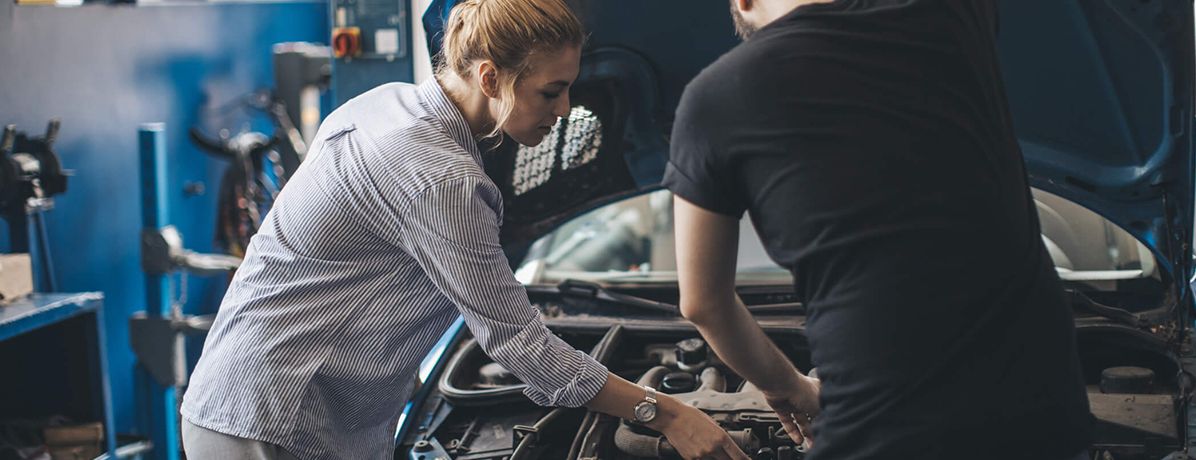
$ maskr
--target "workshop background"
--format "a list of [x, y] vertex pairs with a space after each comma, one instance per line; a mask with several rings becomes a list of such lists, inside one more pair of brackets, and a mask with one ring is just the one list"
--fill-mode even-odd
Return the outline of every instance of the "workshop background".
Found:
[[[0, 310], [0, 363], [24, 370], [17, 377], [0, 370], [0, 416], [9, 421], [28, 416], [30, 425], [102, 420], [95, 433], [63, 432], [68, 441], [101, 442], [103, 450], [118, 457], [179, 458], [177, 432], [176, 393], [170, 381], [184, 382], [202, 347], [201, 332], [176, 345], [174, 332], [193, 327], [185, 321], [216, 312], [227, 284], [227, 276], [180, 276], [181, 269], [171, 261], [161, 274], [147, 274], [145, 256], [169, 238], [144, 239], [143, 229], [171, 225], [181, 236], [181, 246], [194, 254], [222, 253], [217, 244], [218, 188], [231, 162], [204, 151], [188, 133], [194, 127], [207, 136], [253, 132], [284, 134], [262, 107], [250, 107], [244, 102], [277, 89], [277, 47], [323, 47], [331, 78], [317, 93], [320, 117], [346, 99], [386, 81], [423, 81], [432, 72], [420, 17], [433, 0], [132, 1], [46, 0], [0, 1], [0, 127], [9, 126], [30, 139], [45, 136], [52, 119], [60, 124], [51, 147], [66, 177], [66, 190], [50, 197], [49, 204], [27, 215], [0, 199], [5, 223], [0, 226], [0, 252], [29, 252], [33, 290], [40, 294]], [[0, 453], [22, 438], [0, 429]], [[331, 58], [338, 46], [350, 46], [355, 59]], [[74, 420], [41, 420], [46, 413], [62, 413]], [[0, 142], [0, 155], [11, 157], [12, 149]], [[664, 11], [670, 5], [664, 3], [645, 8]], [[292, 113], [292, 123], [311, 117]], [[185, 354], [180, 368], [173, 352]]]
[[[59, 122], [51, 149], [66, 172], [67, 189], [31, 214], [11, 211], [3, 185], [10, 168], [8, 146], [0, 143], [0, 273], [12, 262], [4, 254], [28, 251], [33, 285], [40, 294], [0, 309], [0, 420], [45, 415], [47, 406], [84, 421], [103, 420], [99, 433], [82, 428], [61, 432], [64, 446], [100, 443], [113, 458], [179, 459], [172, 380], [182, 379], [199, 354], [199, 333], [177, 344], [174, 332], [196, 326], [186, 320], [216, 313], [227, 282], [227, 274], [181, 276], [178, 259], [142, 260], [173, 243], [171, 234], [143, 235], [143, 228], [176, 227], [188, 254], [220, 253], [217, 230], [219, 187], [231, 162], [203, 150], [188, 132], [194, 128], [211, 137], [247, 132], [286, 135], [260, 105], [260, 95], [283, 94], [296, 97], [318, 116], [292, 116], [292, 122], [317, 121], [342, 101], [386, 81], [421, 81], [432, 73], [420, 17], [433, 0], [200, 0], [109, 2], [63, 0], [0, 0], [0, 129], [7, 125], [31, 137], [43, 136], [54, 119]], [[608, 31], [593, 31], [594, 42], [633, 42], [654, 53], [669, 103], [674, 103], [685, 80], [700, 67], [701, 50], [681, 49], [686, 37], [663, 37], [648, 26], [655, 16], [605, 10], [601, 20], [627, 27], [627, 38]], [[696, 31], [726, 25], [725, 0], [718, 0], [717, 25], [681, 15], [682, 23]], [[1068, 76], [1086, 75], [1085, 58], [1060, 45]], [[1055, 30], [1026, 14], [1006, 25], [1040, 32]], [[1100, 94], [1067, 79], [1065, 84], [1043, 88], [1073, 95]], [[278, 65], [309, 66], [281, 88]], [[659, 15], [684, 0], [671, 0], [639, 7]], [[1023, 119], [1048, 120], [1065, 110], [1023, 114]], [[1122, 135], [1107, 130], [1082, 141], [1102, 142]], [[18, 435], [0, 426], [0, 460], [7, 441]], [[1005, 3], [1023, 11], [1038, 7], [1037, 0]], [[9, 294], [10, 282], [0, 275], [0, 299]], [[1091, 116], [1093, 126], [1126, 121]], [[300, 88], [324, 71], [329, 81]], [[226, 260], [196, 258], [193, 262], [219, 265]], [[1136, 115], [1155, 108], [1129, 104]], [[731, 47], [735, 39], [728, 34], [717, 45]], [[331, 59], [334, 53], [356, 54], [353, 59]], [[1038, 94], [1022, 92], [1015, 105]], [[147, 273], [146, 266], [161, 267], [161, 273]], [[1115, 105], [1102, 99], [1095, 106]]]
[[[54, 149], [69, 174], [67, 192], [54, 197], [54, 207], [43, 215], [56, 292], [102, 292], [102, 333], [107, 339], [106, 367], [113, 427], [117, 433], [150, 436], [155, 403], [137, 389], [146, 379], [130, 346], [129, 317], [147, 309], [147, 280], [139, 260], [143, 210], [139, 127], [146, 123], [164, 123], [160, 145], [171, 162], [164, 187], [166, 221], [178, 228], [189, 251], [214, 252], [217, 188], [228, 162], [203, 153], [187, 135], [193, 125], [214, 133], [223, 128], [235, 133], [247, 128], [271, 133], [272, 125], [262, 113], [235, 107], [238, 100], [251, 92], [273, 87], [272, 49], [276, 43], [297, 42], [328, 44], [330, 35], [330, 4], [323, 1], [90, 3], [72, 7], [0, 2], [0, 122], [32, 136], [41, 136], [51, 118], [62, 120]], [[184, 298], [183, 311], [187, 314], [214, 313], [224, 292], [225, 277], [188, 277], [185, 294], [174, 292], [172, 298]], [[34, 383], [47, 394], [74, 391], [69, 383], [51, 377]], [[52, 332], [20, 345], [52, 348], [63, 346], [60, 335]], [[397, 77], [411, 80], [409, 52]], [[331, 91], [321, 97], [323, 114], [332, 106]], [[51, 368], [63, 364], [47, 361], [45, 376], [59, 375]], [[189, 345], [192, 360], [197, 355], [198, 341]], [[5, 230], [0, 246], [8, 248], [10, 237]], [[34, 273], [45, 260], [35, 253]], [[405, 11], [403, 28], [410, 27], [410, 11]], [[16, 377], [0, 370], [0, 381]], [[2, 399], [31, 397], [8, 394]], [[41, 291], [47, 282], [37, 279]], [[395, 7], [410, 7], [400, 0]]]

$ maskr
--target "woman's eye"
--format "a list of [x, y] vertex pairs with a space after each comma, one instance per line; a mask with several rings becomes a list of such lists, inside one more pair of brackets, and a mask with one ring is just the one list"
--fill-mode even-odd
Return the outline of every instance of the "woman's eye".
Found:
[[542, 92], [543, 96], [548, 99], [554, 99], [560, 96], [560, 93]]

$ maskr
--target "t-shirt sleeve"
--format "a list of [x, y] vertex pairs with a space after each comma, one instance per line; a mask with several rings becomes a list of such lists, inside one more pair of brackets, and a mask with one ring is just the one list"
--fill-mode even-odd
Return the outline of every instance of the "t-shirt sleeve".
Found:
[[704, 85], [696, 81], [687, 87], [678, 108], [670, 141], [670, 158], [664, 174], [663, 185], [676, 195], [704, 209], [733, 217], [741, 217], [746, 207], [742, 195], [735, 187], [734, 173], [723, 160], [722, 144], [719, 116], [725, 116], [726, 111], [718, 109], [718, 102], [712, 99], [710, 90], [702, 89]]

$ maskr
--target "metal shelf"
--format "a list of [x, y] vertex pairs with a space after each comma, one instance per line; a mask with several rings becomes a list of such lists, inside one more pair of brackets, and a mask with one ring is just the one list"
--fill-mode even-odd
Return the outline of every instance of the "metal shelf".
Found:
[[[103, 320], [103, 294], [98, 292], [77, 293], [37, 293], [0, 307], [0, 342], [5, 342], [0, 352], [0, 362], [21, 372], [8, 372], [0, 385], [5, 396], [23, 395], [19, 400], [5, 399], [6, 407], [20, 413], [57, 413], [68, 414], [94, 404], [94, 415], [83, 419], [102, 421], [106, 431], [106, 450], [115, 452], [115, 437], [111, 432], [114, 426]], [[37, 346], [49, 343], [56, 344], [33, 358], [31, 353], [20, 352], [22, 347]], [[84, 315], [91, 316], [83, 322], [76, 320]], [[88, 379], [77, 379], [82, 375], [88, 375]], [[56, 358], [45, 358], [46, 353]]]
[[0, 307], [0, 341], [8, 339], [73, 317], [83, 313], [98, 311], [104, 296], [96, 291], [85, 293], [57, 293], [35, 294]]

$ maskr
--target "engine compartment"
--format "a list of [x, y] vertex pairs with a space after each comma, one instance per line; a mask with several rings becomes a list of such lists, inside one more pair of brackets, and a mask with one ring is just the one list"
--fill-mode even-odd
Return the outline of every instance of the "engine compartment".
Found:
[[1175, 451], [1182, 450], [1187, 429], [1182, 388], [1192, 386], [1191, 375], [1183, 372], [1178, 360], [1169, 350], [1170, 344], [1162, 342], [1157, 337], [1132, 328], [1100, 322], [1085, 325], [1082, 319], [1076, 330], [1077, 343], [1091, 410], [1096, 419], [1095, 440], [1090, 450], [1094, 459], [1160, 459]]
[[[525, 386], [514, 376], [488, 358], [476, 342], [465, 335], [448, 351], [452, 354], [425, 400], [409, 414], [415, 418], [398, 445], [395, 458], [417, 460], [613, 459], [678, 458], [666, 438], [646, 427], [583, 409], [545, 408], [534, 405], [521, 394]], [[587, 350], [614, 373], [634, 382], [651, 386], [703, 410], [713, 418], [751, 458], [759, 460], [803, 459], [806, 453], [789, 438], [760, 392], [729, 369], [691, 328], [627, 328], [619, 324], [604, 330], [554, 327], [556, 334], [578, 349]], [[1076, 328], [1092, 411], [1097, 419], [1097, 438], [1090, 451], [1099, 459], [1159, 459], [1182, 446], [1182, 406], [1177, 396], [1183, 375], [1177, 362], [1157, 343], [1129, 328], [1094, 325]], [[807, 343], [799, 328], [767, 331], [785, 355], [801, 370], [811, 369]]]
[[[430, 460], [439, 457], [466, 460], [535, 459], [612, 459], [677, 458], [672, 447], [662, 435], [645, 427], [583, 409], [554, 409], [535, 406], [521, 394], [525, 386], [499, 365], [488, 359], [474, 339], [462, 340], [449, 361], [425, 407], [420, 428], [411, 433], [409, 458]], [[579, 349], [591, 349], [591, 354], [615, 373], [631, 381], [650, 386], [685, 401], [711, 415], [745, 451], [760, 459], [803, 459], [803, 453], [785, 433], [775, 413], [768, 407], [759, 391], [729, 370], [693, 331], [631, 331], [616, 325], [600, 335], [594, 332], [557, 332], [562, 338]], [[803, 340], [782, 340], [784, 353], [794, 362], [809, 363]]]

